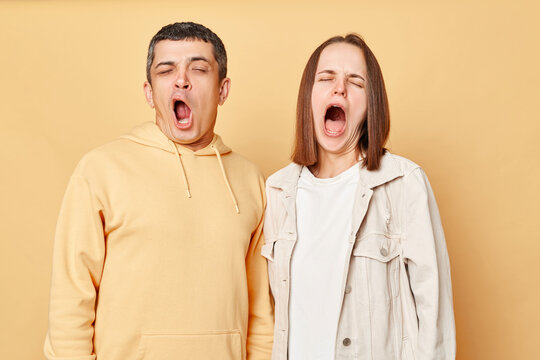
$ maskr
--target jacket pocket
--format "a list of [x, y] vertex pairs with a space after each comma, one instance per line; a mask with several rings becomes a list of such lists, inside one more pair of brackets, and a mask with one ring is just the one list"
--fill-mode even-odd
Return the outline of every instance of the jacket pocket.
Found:
[[229, 331], [212, 331], [192, 333], [146, 333], [142, 334], [140, 342], [137, 360], [170, 360], [187, 359], [210, 360], [235, 360], [242, 359], [241, 335], [239, 330], [233, 330]]
[[399, 244], [398, 240], [382, 234], [370, 234], [358, 240], [353, 250], [353, 259], [357, 280], [357, 284], [361, 290], [360, 301], [375, 304], [387, 304], [399, 294], [398, 287], [399, 265], [397, 257], [399, 256]]

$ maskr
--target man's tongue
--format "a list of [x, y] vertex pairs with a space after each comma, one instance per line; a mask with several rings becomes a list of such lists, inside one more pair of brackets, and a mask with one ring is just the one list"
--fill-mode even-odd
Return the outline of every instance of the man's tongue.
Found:
[[179, 101], [175, 103], [175, 108], [176, 116], [178, 120], [189, 118], [191, 112], [190, 108], [183, 102]]
[[325, 119], [325, 125], [326, 129], [333, 133], [337, 133], [341, 132], [344, 128], [346, 123], [345, 115], [342, 109], [334, 107], [331, 107], [327, 112]]

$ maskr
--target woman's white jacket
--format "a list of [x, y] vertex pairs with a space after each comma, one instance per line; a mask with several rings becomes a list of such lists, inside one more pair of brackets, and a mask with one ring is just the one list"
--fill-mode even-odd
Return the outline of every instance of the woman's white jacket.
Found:
[[[343, 271], [341, 289], [342, 301], [335, 347], [335, 360], [354, 359], [392, 360], [397, 359], [420, 360], [455, 359], [455, 333], [449, 260], [437, 205], [426, 175], [420, 167], [407, 159], [386, 152], [377, 171], [370, 171], [360, 167], [360, 179], [354, 201], [347, 260]], [[289, 316], [288, 307], [290, 288], [290, 262], [297, 237], [296, 216], [296, 202], [297, 186], [302, 166], [293, 163], [273, 174], [267, 181], [266, 188], [268, 200], [264, 226], [265, 242], [261, 254], [268, 259], [270, 283], [275, 302], [275, 332], [272, 360], [287, 360]]]

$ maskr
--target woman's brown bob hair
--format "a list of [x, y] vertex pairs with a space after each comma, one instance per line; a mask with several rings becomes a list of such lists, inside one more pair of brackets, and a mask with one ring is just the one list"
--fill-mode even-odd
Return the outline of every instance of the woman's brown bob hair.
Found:
[[358, 146], [363, 158], [363, 165], [369, 170], [375, 170], [379, 168], [381, 159], [386, 150], [384, 146], [389, 135], [390, 122], [388, 101], [381, 69], [373, 53], [361, 37], [355, 34], [349, 34], [344, 37], [340, 36], [332, 37], [320, 45], [313, 53], [309, 59], [303, 73], [298, 95], [296, 121], [296, 130], [294, 150], [291, 158], [295, 163], [306, 166], [316, 165], [318, 158], [318, 151], [313, 122], [313, 117], [311, 100], [316, 70], [321, 53], [327, 46], [337, 43], [345, 43], [357, 46], [363, 53], [367, 67], [366, 89], [367, 93], [367, 116], [359, 123], [359, 136]]

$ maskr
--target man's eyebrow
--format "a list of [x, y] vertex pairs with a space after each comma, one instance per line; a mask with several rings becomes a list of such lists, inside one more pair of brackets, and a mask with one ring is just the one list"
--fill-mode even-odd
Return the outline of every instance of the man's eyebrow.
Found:
[[189, 62], [191, 63], [197, 61], [202, 61], [206, 62], [210, 64], [210, 62], [206, 57], [202, 56], [195, 56], [190, 58], [189, 57]]
[[164, 62], [160, 62], [155, 65], [155, 68], [158, 68], [160, 66], [174, 66], [175, 64], [175, 62], [173, 61], [162, 61]]
[[[188, 62], [191, 63], [197, 61], [202, 61], [206, 62], [210, 64], [210, 62], [206, 57], [202, 56], [193, 56], [188, 59]], [[157, 63], [154, 68], [158, 68], [160, 66], [175, 66], [176, 64], [176, 62], [172, 61], [163, 61], [158, 63]]]

